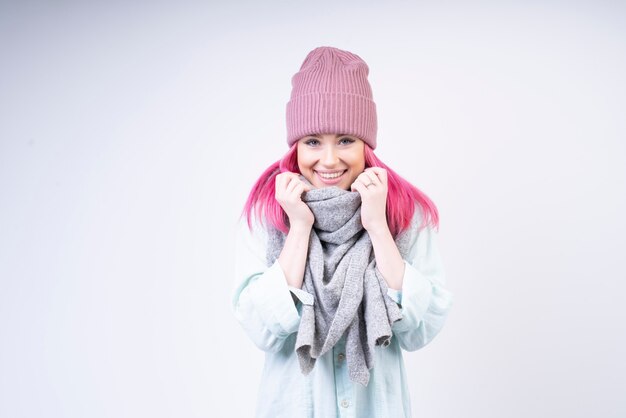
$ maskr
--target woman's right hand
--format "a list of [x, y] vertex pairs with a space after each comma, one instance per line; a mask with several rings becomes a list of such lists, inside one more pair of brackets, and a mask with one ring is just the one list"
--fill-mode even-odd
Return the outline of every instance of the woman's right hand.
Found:
[[275, 197], [278, 202], [286, 213], [288, 217], [291, 226], [298, 225], [302, 225], [310, 227], [314, 224], [314, 216], [310, 209], [301, 198], [301, 194], [312, 189], [312, 187], [300, 180], [298, 173], [290, 172], [284, 172], [277, 175], [275, 179]]

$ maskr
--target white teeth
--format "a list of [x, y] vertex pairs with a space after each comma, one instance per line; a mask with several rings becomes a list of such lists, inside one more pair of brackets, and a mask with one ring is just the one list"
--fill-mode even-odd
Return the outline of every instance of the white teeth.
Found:
[[333, 179], [339, 177], [343, 174], [343, 170], [342, 172], [332, 173], [322, 173], [318, 172], [319, 175], [324, 178], [329, 179]]

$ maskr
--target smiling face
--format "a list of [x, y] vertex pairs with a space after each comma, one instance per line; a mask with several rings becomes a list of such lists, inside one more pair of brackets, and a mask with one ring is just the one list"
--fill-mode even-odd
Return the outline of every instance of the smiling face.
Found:
[[297, 151], [298, 166], [302, 175], [317, 188], [336, 186], [348, 191], [351, 185], [365, 169], [364, 142], [360, 139], [351, 135], [321, 134], [319, 135], [308, 135], [298, 140]]

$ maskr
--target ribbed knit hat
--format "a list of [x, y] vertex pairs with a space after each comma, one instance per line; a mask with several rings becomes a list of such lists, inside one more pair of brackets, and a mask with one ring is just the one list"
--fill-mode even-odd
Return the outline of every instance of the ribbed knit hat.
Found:
[[307, 135], [316, 134], [343, 134], [354, 135], [368, 144], [372, 149], [376, 148], [377, 118], [371, 88], [367, 78], [369, 71], [367, 64], [358, 56], [350, 52], [331, 47], [318, 47], [308, 54], [298, 72], [292, 78], [292, 88], [291, 97], [286, 107], [287, 131], [287, 142], [290, 147], [299, 139]]

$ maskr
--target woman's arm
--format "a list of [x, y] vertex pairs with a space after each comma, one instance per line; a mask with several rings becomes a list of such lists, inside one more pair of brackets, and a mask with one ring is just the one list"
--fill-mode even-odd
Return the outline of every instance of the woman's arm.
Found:
[[376, 265], [386, 282], [389, 288], [396, 290], [402, 290], [405, 267], [405, 263], [397, 247], [387, 224], [385, 223], [381, 228], [368, 231], [372, 244], [376, 261]]
[[355, 180], [351, 186], [351, 190], [360, 192], [362, 202], [361, 209], [361, 221], [370, 236], [378, 269], [384, 278], [389, 288], [399, 291], [402, 287], [404, 272], [404, 263], [401, 255], [396, 245], [389, 228], [386, 215], [386, 209], [388, 189], [388, 179], [386, 170], [379, 167], [369, 167], [364, 170]]
[[291, 226], [278, 259], [269, 268], [266, 264], [267, 236], [263, 227], [254, 219], [253, 223], [256, 234], [250, 232], [245, 221], [241, 219], [237, 243], [236, 275], [238, 283], [233, 296], [233, 308], [236, 317], [257, 346], [266, 351], [277, 351], [281, 349], [287, 337], [298, 330], [300, 318], [297, 308], [299, 299], [303, 304], [313, 304], [312, 296], [301, 290], [306, 262], [310, 234], [314, 220], [313, 214], [301, 198], [302, 193], [311, 189], [311, 186], [301, 181], [297, 173], [284, 172], [277, 175], [275, 179], [275, 198], [287, 215]]
[[419, 230], [418, 225], [420, 212], [416, 209], [409, 231], [410, 251], [404, 260], [390, 232], [386, 218], [386, 204], [388, 188], [387, 171], [378, 167], [369, 167], [360, 174], [352, 185], [352, 189], [358, 191], [362, 198], [361, 216], [363, 225], [370, 235], [376, 260], [377, 268], [385, 280], [389, 288], [388, 295], [401, 306], [403, 318], [393, 324], [392, 329], [402, 348], [409, 351], [417, 350], [431, 341], [443, 326], [452, 302], [452, 294], [444, 288], [444, 273], [436, 242], [436, 232], [430, 227]]
[[302, 286], [308, 250], [310, 233], [314, 222], [314, 216], [310, 209], [302, 200], [303, 192], [310, 190], [311, 186], [300, 180], [299, 174], [291, 172], [284, 172], [277, 175], [275, 181], [275, 197], [289, 218], [290, 228], [278, 261], [290, 286], [300, 289]]
[[287, 283], [291, 286], [300, 289], [302, 286], [308, 251], [309, 240], [312, 227], [312, 224], [303, 224], [295, 224], [291, 226], [280, 254], [278, 261], [284, 273]]
[[243, 218], [239, 223], [235, 251], [236, 256], [235, 275], [236, 281], [232, 296], [232, 307], [234, 315], [253, 342], [262, 350], [274, 352], [278, 351], [282, 348], [287, 337], [298, 330], [300, 320], [300, 316], [291, 294], [284, 272], [278, 260], [268, 267], [266, 261], [267, 236], [262, 226], [254, 222], [252, 231], [249, 230], [246, 222]]

